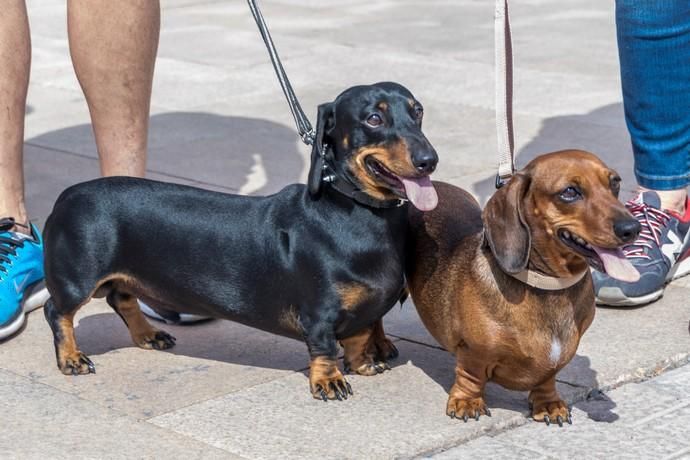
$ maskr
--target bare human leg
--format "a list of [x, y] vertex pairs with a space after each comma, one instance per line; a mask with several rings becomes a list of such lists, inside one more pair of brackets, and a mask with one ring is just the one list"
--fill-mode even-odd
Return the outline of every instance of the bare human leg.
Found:
[[158, 0], [69, 0], [68, 5], [68, 29], [71, 55], [76, 74], [85, 95], [90, 112], [100, 159], [101, 172], [103, 176], [120, 175], [143, 177], [145, 173], [149, 115], [152, 82], [160, 28], [160, 6]]
[[[29, 79], [31, 54], [29, 26], [24, 0], [6, 0], [0, 10], [0, 217], [12, 217], [18, 222], [26, 224], [28, 217], [25, 207], [24, 196], [23, 163], [23, 145], [25, 110]], [[27, 228], [16, 226], [11, 230], [26, 232]]]

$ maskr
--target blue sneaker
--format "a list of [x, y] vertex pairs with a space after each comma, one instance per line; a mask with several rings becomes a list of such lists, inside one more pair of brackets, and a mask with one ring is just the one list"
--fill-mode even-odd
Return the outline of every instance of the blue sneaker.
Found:
[[49, 296], [43, 285], [44, 274], [43, 265], [43, 245], [40, 234], [34, 225], [30, 225], [31, 235], [8, 231], [16, 224], [12, 218], [0, 218], [0, 340], [7, 338], [16, 332], [23, 326], [26, 313], [43, 305]]
[[666, 283], [690, 273], [690, 199], [684, 217], [670, 211], [662, 211], [659, 196], [654, 192], [648, 191], [639, 194], [636, 198], [627, 202], [626, 207], [641, 224], [641, 233], [634, 242], [622, 249], [626, 257], [640, 273], [640, 280], [634, 283], [628, 283], [614, 279], [601, 272], [593, 272], [593, 278], [597, 304], [615, 306], [636, 306], [653, 302], [661, 297]]

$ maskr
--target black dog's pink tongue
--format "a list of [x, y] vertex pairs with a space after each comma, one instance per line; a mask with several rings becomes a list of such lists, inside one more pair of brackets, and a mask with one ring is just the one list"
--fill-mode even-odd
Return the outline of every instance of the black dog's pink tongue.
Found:
[[418, 178], [406, 178], [398, 175], [399, 180], [403, 183], [407, 197], [418, 210], [425, 211], [429, 211], [434, 209], [438, 203], [438, 196], [429, 176]]
[[640, 279], [640, 275], [637, 269], [629, 261], [621, 249], [606, 249], [592, 245], [593, 248], [603, 262], [607, 274], [613, 278], [626, 282], [635, 282]]

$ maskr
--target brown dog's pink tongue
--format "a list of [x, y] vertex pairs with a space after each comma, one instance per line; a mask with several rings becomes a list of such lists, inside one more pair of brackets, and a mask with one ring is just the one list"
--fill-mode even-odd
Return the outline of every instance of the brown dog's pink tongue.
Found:
[[641, 278], [639, 273], [626, 257], [621, 249], [607, 249], [591, 245], [602, 261], [607, 274], [612, 277], [621, 281], [628, 282], [636, 282]]
[[430, 177], [412, 178], [406, 178], [398, 175], [398, 179], [403, 183], [407, 197], [418, 210], [425, 211], [429, 211], [434, 209], [438, 203], [438, 197], [435, 189], [432, 184]]

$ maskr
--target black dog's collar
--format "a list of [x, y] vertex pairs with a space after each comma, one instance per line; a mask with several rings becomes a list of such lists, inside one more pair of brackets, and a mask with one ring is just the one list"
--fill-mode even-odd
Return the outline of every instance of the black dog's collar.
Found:
[[359, 189], [350, 181], [345, 178], [339, 177], [327, 163], [324, 163], [322, 178], [322, 182], [328, 184], [340, 193], [354, 200], [363, 205], [375, 208], [389, 208], [400, 207], [408, 201], [403, 199], [381, 200], [375, 199]]

